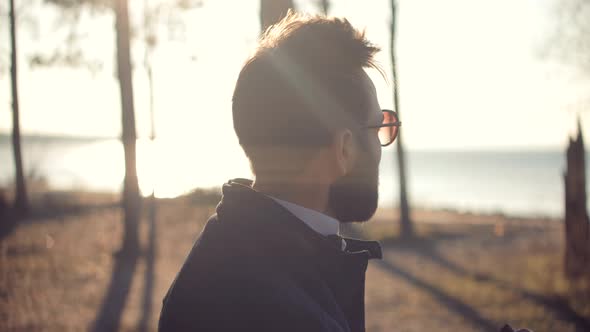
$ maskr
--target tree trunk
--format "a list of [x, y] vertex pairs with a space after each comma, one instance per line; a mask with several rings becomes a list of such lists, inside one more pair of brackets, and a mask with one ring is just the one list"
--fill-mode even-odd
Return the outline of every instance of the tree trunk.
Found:
[[115, 5], [116, 15], [117, 57], [118, 76], [120, 85], [122, 120], [122, 140], [124, 148], [125, 162], [125, 175], [123, 193], [124, 223], [124, 234], [123, 245], [121, 249], [123, 254], [137, 255], [139, 250], [138, 233], [138, 226], [140, 215], [140, 209], [141, 199], [139, 191], [136, 163], [136, 134], [133, 95], [131, 59], [130, 58], [130, 33], [127, 0], [117, 0]]
[[14, 205], [15, 209], [18, 214], [23, 214], [27, 212], [29, 207], [24, 175], [21, 148], [20, 131], [19, 108], [17, 70], [17, 56], [16, 33], [15, 11], [14, 4], [14, 0], [10, 0], [10, 26], [11, 48], [11, 79], [13, 115], [12, 119], [13, 123], [12, 139], [15, 165], [15, 178], [16, 192]]
[[289, 9], [294, 9], [293, 0], [260, 0], [260, 14], [261, 32], [264, 32], [269, 26], [274, 24], [278, 22], [285, 17]]
[[590, 229], [589, 218], [587, 212], [587, 204], [585, 170], [585, 152], [580, 122], [578, 122], [578, 135], [576, 139], [570, 139], [569, 145], [567, 149], [567, 168], [564, 175], [565, 189], [565, 228], [566, 244], [564, 268], [566, 276], [570, 278], [578, 278], [590, 274]]
[[322, 11], [325, 16], [327, 16], [329, 11], [330, 5], [329, 0], [321, 0]]
[[[400, 130], [397, 139], [397, 152], [398, 168], [400, 188], [400, 235], [403, 237], [411, 237], [414, 235], [413, 224], [410, 217], [410, 209], [407, 195], [406, 180], [406, 169], [403, 145], [402, 136], [402, 130]], [[396, 39], [396, 0], [391, 0], [392, 17], [391, 20], [391, 42], [390, 47], [393, 83], [393, 87], [394, 107], [401, 121], [398, 92], [399, 88], [399, 80], [397, 75], [396, 66], [395, 41]]]

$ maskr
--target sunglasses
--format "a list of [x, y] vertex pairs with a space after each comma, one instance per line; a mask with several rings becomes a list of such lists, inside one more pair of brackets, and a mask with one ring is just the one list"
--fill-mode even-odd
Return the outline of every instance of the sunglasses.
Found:
[[393, 143], [398, 135], [399, 129], [401, 123], [398, 116], [396, 112], [391, 110], [382, 110], [383, 116], [383, 122], [379, 125], [368, 126], [367, 128], [379, 128], [378, 136], [380, 142], [383, 147], [387, 146]]

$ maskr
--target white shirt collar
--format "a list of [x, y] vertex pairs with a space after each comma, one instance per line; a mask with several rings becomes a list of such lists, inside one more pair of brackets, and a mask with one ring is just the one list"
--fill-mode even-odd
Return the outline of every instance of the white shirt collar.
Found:
[[285, 208], [315, 231], [325, 236], [330, 235], [339, 235], [340, 222], [336, 219], [320, 212], [289, 202], [267, 195]]

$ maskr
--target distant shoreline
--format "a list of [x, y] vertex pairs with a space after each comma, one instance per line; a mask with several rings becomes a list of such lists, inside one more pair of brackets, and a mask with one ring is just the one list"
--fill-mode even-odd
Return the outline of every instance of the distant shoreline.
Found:
[[[119, 137], [99, 136], [77, 136], [71, 135], [49, 134], [25, 134], [21, 136], [21, 140], [25, 142], [27, 141], [34, 142], [41, 141], [45, 142], [49, 141], [56, 142], [70, 141], [83, 142], [87, 142], [105, 140], [115, 139], [119, 139]], [[7, 141], [11, 141], [12, 137], [10, 133], [0, 133], [0, 143]]]
[[[453, 147], [406, 147], [407, 153], [438, 153], [448, 153], [452, 152], [463, 153], [523, 153], [532, 152], [530, 153], [546, 152], [565, 153], [566, 147], [564, 142], [564, 146], [500, 146], [478, 147], [467, 147], [463, 148]], [[81, 135], [34, 133], [27, 133], [20, 136], [23, 141], [35, 142], [42, 141], [62, 142], [67, 141], [86, 142], [108, 140], [120, 140], [120, 136], [101, 136]], [[188, 139], [197, 139], [192, 136], [168, 136], [170, 137], [156, 138], [165, 140], [180, 141]], [[11, 138], [11, 133], [4, 132], [0, 132], [0, 143], [10, 142]], [[150, 137], [138, 136], [138, 140], [148, 139]], [[590, 150], [586, 149], [586, 153], [590, 155]]]
[[[462, 209], [451, 207], [433, 207], [418, 205], [411, 206], [412, 218], [419, 222], [438, 223], [494, 223], [500, 220], [538, 220], [553, 222], [563, 221], [562, 217], [547, 215], [542, 213], [534, 214], [515, 214], [499, 210], [491, 212]], [[45, 190], [31, 193], [34, 209], [48, 209], [46, 202], [50, 202], [60, 208], [73, 206], [78, 207], [92, 206], [98, 203], [111, 202], [118, 202], [120, 197], [119, 192], [71, 190]], [[187, 200], [187, 205], [201, 202], [215, 205], [221, 197], [221, 190], [218, 186], [209, 188], [196, 188], [191, 192], [174, 197], [156, 197], [161, 201], [178, 201]], [[371, 220], [378, 222], [399, 216], [399, 208], [381, 204]], [[4, 192], [8, 201], [12, 201], [12, 190], [0, 186], [0, 192]]]
[[[417, 208], [429, 210], [452, 210], [456, 212], [517, 217], [558, 219], [563, 217], [563, 173], [565, 161], [565, 152], [560, 150], [539, 151], [533, 147], [526, 150], [508, 150], [495, 152], [488, 150], [407, 150], [410, 203]], [[51, 135], [26, 135], [22, 138], [26, 172], [39, 181], [42, 190], [79, 190], [118, 193], [124, 176], [124, 165], [122, 143], [117, 137], [87, 137]], [[176, 197], [197, 188], [218, 187], [232, 177], [252, 177], [246, 158], [237, 149], [225, 154], [219, 168], [201, 164], [201, 159], [215, 155], [215, 148], [198, 149], [187, 143], [186, 139], [169, 137], [157, 140], [154, 147], [146, 138], [138, 139], [138, 163], [140, 184], [144, 193], [151, 192], [152, 185], [156, 185], [156, 194], [162, 198]], [[397, 205], [398, 186], [395, 148], [383, 149], [379, 194], [381, 207], [392, 208]], [[14, 170], [10, 136], [0, 133], [0, 186], [8, 187], [13, 182]], [[150, 153], [156, 153], [161, 156], [153, 167], [156, 174], [150, 175]], [[587, 167], [587, 179], [590, 179], [590, 163]], [[156, 180], [149, 180], [151, 175]]]

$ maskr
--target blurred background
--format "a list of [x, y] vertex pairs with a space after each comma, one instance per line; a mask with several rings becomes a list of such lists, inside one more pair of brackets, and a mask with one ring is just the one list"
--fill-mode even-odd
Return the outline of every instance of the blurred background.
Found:
[[366, 305], [367, 331], [479, 330], [496, 332], [504, 323], [544, 331], [590, 331], [590, 240], [585, 191], [589, 170], [582, 137], [590, 133], [590, 1], [584, 0], [397, 0], [296, 0], [11, 0], [0, 3], [0, 208], [1, 224], [0, 251], [0, 330], [155, 330], [163, 296], [219, 198], [219, 186], [232, 177], [252, 177], [247, 160], [234, 135], [231, 114], [231, 96], [240, 67], [255, 48], [261, 30], [291, 8], [299, 12], [345, 17], [383, 50], [376, 57], [389, 77], [370, 72], [382, 107], [399, 110], [403, 125], [398, 143], [384, 149], [380, 172], [380, 208], [371, 222], [342, 229], [346, 235], [381, 240], [385, 256], [382, 262], [371, 263], [367, 272]]

